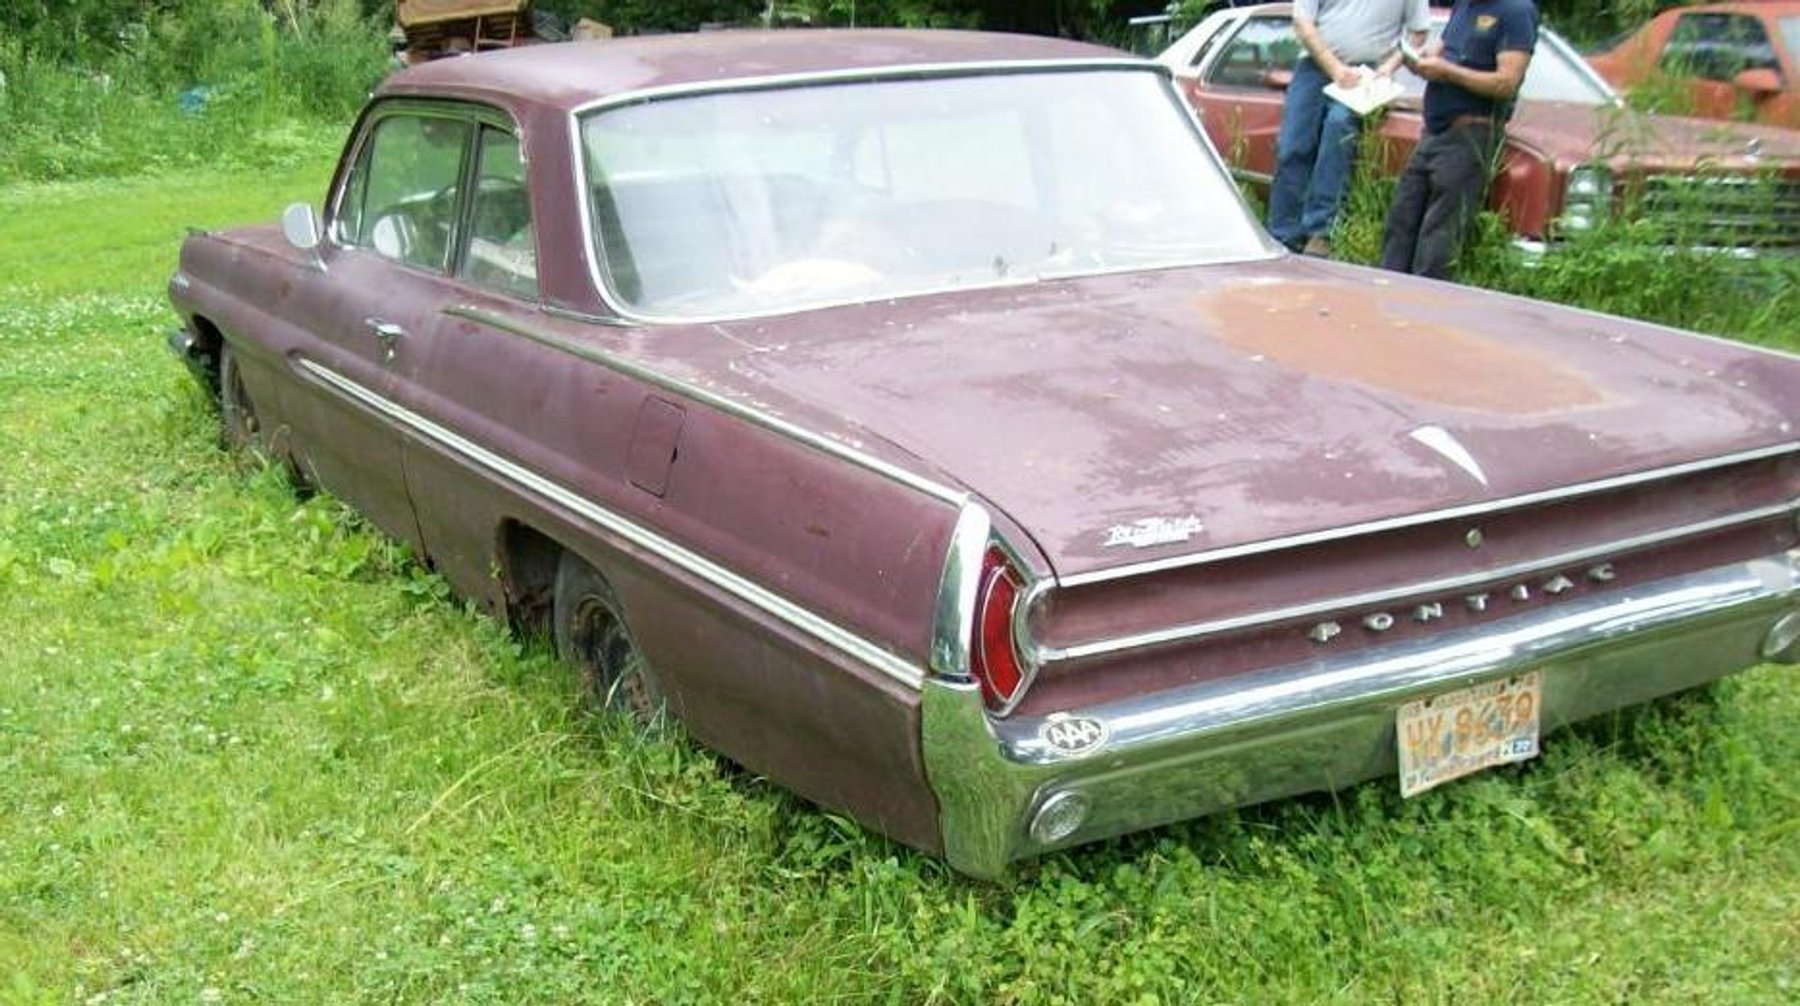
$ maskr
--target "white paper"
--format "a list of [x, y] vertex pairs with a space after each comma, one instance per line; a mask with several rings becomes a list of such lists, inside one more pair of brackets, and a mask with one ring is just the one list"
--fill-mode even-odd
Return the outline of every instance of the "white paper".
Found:
[[1388, 104], [1405, 93], [1404, 89], [1390, 77], [1371, 74], [1364, 74], [1356, 87], [1347, 89], [1333, 82], [1322, 88], [1325, 95], [1349, 107], [1359, 115], [1365, 115]]

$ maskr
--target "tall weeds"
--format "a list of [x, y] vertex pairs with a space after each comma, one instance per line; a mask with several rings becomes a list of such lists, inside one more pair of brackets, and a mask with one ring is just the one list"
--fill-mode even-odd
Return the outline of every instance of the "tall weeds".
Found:
[[[1720, 236], [1704, 224], [1716, 207], [1704, 201], [1704, 187], [1693, 188], [1693, 206], [1665, 203], [1653, 214], [1633, 197], [1616, 206], [1615, 213], [1591, 231], [1561, 235], [1541, 257], [1527, 258], [1514, 244], [1515, 236], [1499, 214], [1484, 210], [1461, 255], [1458, 277], [1461, 282], [1530, 297], [1800, 351], [1800, 257], [1779, 251], [1760, 257], [1743, 257], [1726, 250], [1703, 247]], [[1333, 251], [1335, 258], [1371, 265], [1379, 262], [1382, 231], [1396, 184], [1382, 166], [1381, 138], [1372, 125], [1334, 232]], [[1768, 219], [1780, 219], [1775, 176], [1737, 181], [1733, 186], [1740, 209], [1754, 217], [1756, 207], [1765, 207]], [[1608, 150], [1622, 141], [1613, 136], [1602, 140]], [[1744, 234], [1746, 241], [1769, 235]]]
[[140, 19], [124, 21], [107, 34], [52, 43], [42, 32], [0, 38], [0, 181], [118, 175], [182, 164], [229, 162], [253, 166], [281, 163], [316, 150], [323, 134], [338, 134], [383, 71], [387, 60], [383, 26], [365, 18], [356, 0], [321, 0], [281, 5], [277, 14], [256, 0], [210, 0], [148, 7]]

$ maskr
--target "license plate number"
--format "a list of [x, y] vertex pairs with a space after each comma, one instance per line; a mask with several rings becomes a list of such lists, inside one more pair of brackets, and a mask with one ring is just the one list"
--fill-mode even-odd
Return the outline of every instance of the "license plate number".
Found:
[[1397, 737], [1401, 796], [1412, 797], [1440, 784], [1495, 765], [1527, 760], [1539, 753], [1539, 712], [1541, 707], [1542, 671], [1536, 671], [1406, 703], [1397, 714]]

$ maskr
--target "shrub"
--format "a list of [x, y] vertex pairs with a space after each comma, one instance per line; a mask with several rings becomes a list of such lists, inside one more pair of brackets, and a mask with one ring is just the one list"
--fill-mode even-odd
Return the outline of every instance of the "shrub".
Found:
[[[256, 0], [215, 0], [153, 6], [141, 19], [120, 22], [108, 33], [47, 44], [44, 25], [0, 40], [0, 128], [10, 141], [0, 149], [0, 181], [116, 175], [180, 164], [236, 160], [260, 167], [292, 154], [292, 144], [257, 143], [257, 136], [338, 133], [386, 67], [385, 24], [366, 19], [357, 0], [320, 0], [282, 4], [280, 16]], [[77, 4], [58, 37], [112, 9], [102, 4]]]

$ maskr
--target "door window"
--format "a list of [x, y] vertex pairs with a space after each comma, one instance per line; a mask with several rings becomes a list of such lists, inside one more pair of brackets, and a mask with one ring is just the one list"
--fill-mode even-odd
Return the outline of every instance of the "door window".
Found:
[[1682, 14], [1666, 47], [1662, 61], [1663, 69], [1671, 73], [1719, 81], [1729, 81], [1744, 70], [1764, 68], [1780, 71], [1774, 48], [1761, 22], [1754, 17], [1722, 13]]
[[1222, 86], [1264, 88], [1273, 87], [1270, 76], [1274, 71], [1290, 71], [1301, 53], [1301, 44], [1293, 31], [1291, 19], [1285, 17], [1277, 18], [1259, 17], [1249, 19], [1224, 48], [1211, 67], [1208, 78], [1209, 83]]
[[455, 238], [458, 188], [471, 125], [465, 120], [422, 114], [396, 114], [381, 118], [363, 147], [340, 206], [336, 237], [342, 243], [369, 248], [385, 257], [440, 272], [447, 269]]
[[523, 158], [517, 137], [500, 129], [483, 126], [478, 150], [477, 173], [470, 219], [468, 249], [461, 262], [459, 273], [470, 281], [517, 296], [534, 298], [537, 293], [536, 247]]

